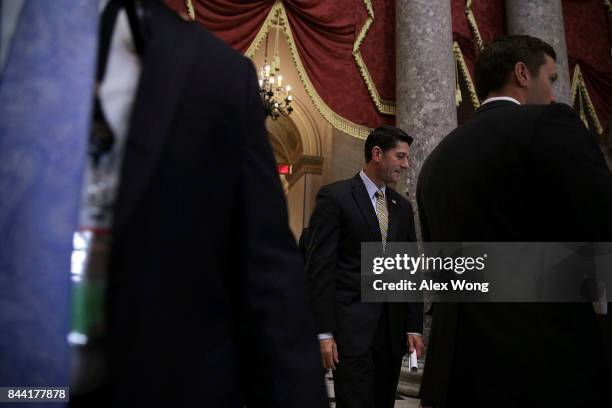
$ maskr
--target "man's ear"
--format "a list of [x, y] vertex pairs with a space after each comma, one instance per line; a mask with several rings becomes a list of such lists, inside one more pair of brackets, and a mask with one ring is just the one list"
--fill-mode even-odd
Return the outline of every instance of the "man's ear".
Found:
[[372, 149], [372, 159], [376, 161], [379, 161], [382, 157], [382, 149], [378, 146], [374, 146]]
[[531, 78], [531, 74], [528, 68], [524, 62], [519, 61], [515, 65], [513, 74], [517, 82], [521, 87], [525, 87], [528, 85]]

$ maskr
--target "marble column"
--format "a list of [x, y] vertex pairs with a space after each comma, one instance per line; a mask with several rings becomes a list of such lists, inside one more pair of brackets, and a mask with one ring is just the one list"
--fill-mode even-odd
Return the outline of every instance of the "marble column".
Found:
[[570, 78], [565, 37], [563, 13], [561, 0], [506, 0], [507, 25], [509, 34], [525, 34], [540, 38], [550, 44], [554, 49], [557, 55], [556, 59], [559, 77], [553, 88], [557, 102], [570, 103]]
[[[397, 125], [415, 138], [411, 147], [409, 168], [406, 183], [407, 188], [398, 187], [402, 193], [407, 190], [409, 199], [417, 212], [415, 196], [419, 172], [425, 159], [442, 138], [457, 126], [457, 110], [455, 102], [455, 65], [452, 47], [451, 9], [449, 0], [396, 0], [396, 85]], [[416, 213], [417, 238], [420, 237], [420, 223]]]

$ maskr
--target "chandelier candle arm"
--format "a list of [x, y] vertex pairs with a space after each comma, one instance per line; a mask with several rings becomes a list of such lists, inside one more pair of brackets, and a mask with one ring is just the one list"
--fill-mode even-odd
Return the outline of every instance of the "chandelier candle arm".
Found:
[[274, 52], [271, 61], [271, 66], [268, 62], [268, 36], [266, 33], [266, 41], [263, 67], [259, 69], [259, 78], [260, 94], [264, 106], [265, 114], [275, 120], [281, 115], [290, 115], [293, 110], [291, 103], [293, 99], [291, 92], [291, 88], [288, 84], [283, 88], [282, 84], [283, 78], [280, 71], [279, 32], [284, 22], [281, 17], [277, 11], [275, 26]]

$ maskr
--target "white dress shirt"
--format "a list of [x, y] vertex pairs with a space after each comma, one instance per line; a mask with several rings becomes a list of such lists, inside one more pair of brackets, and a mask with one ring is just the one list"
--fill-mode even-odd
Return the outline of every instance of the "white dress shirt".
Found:
[[377, 201], [376, 193], [381, 190], [386, 198], [386, 185], [380, 188], [367, 176], [362, 169], [359, 174], [365, 186], [371, 201], [374, 210], [376, 213], [376, 199]]
[[[129, 130], [131, 114], [141, 70], [141, 63], [134, 44], [125, 9], [121, 9], [118, 14], [110, 44], [105, 75], [99, 87], [98, 91], [101, 107], [109, 126], [113, 132], [114, 142], [111, 151], [101, 157], [98, 166], [94, 169], [89, 159], [84, 177], [84, 184], [79, 222], [81, 228], [94, 228], [109, 229], [112, 224], [112, 210], [102, 219], [92, 216], [93, 212], [88, 200], [91, 189], [102, 188], [105, 202], [114, 203], [118, 186], [125, 143]], [[101, 4], [101, 12], [108, 2], [104, 0]], [[93, 180], [104, 180], [97, 182]]]
[[513, 102], [519, 105], [521, 105], [521, 103], [517, 100], [511, 97], [507, 96], [501, 96], [497, 97], [492, 97], [488, 98], [484, 101], [483, 101], [481, 105], [483, 105], [491, 102], [498, 101], [502, 100], [507, 101]]

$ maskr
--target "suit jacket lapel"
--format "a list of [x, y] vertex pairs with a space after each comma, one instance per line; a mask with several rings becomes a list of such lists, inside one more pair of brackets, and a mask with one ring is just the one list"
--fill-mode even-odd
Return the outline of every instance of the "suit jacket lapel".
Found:
[[391, 190], [388, 186], [386, 190], [387, 191], [386, 198], [389, 217], [389, 222], [387, 236], [387, 242], [392, 242], [396, 239], [397, 229], [398, 229], [397, 222], [398, 212], [397, 205], [397, 201], [393, 198]]
[[372, 234], [373, 241], [381, 241], [381, 236], [379, 223], [370, 198], [366, 188], [358, 173], [353, 179], [352, 188], [352, 194], [361, 213], [369, 227]]
[[173, 42], [172, 29], [186, 29], [180, 25], [185, 24], [177, 19], [173, 21], [159, 9], [162, 5], [151, 4], [151, 25], [152, 31], [143, 57], [141, 74], [130, 123], [130, 129], [127, 140], [121, 174], [121, 179], [115, 211], [115, 232], [124, 227], [146, 189], [157, 162], [164, 140], [168, 134], [178, 99], [185, 85], [185, 81], [195, 56], [194, 42], [182, 42], [178, 45]]

